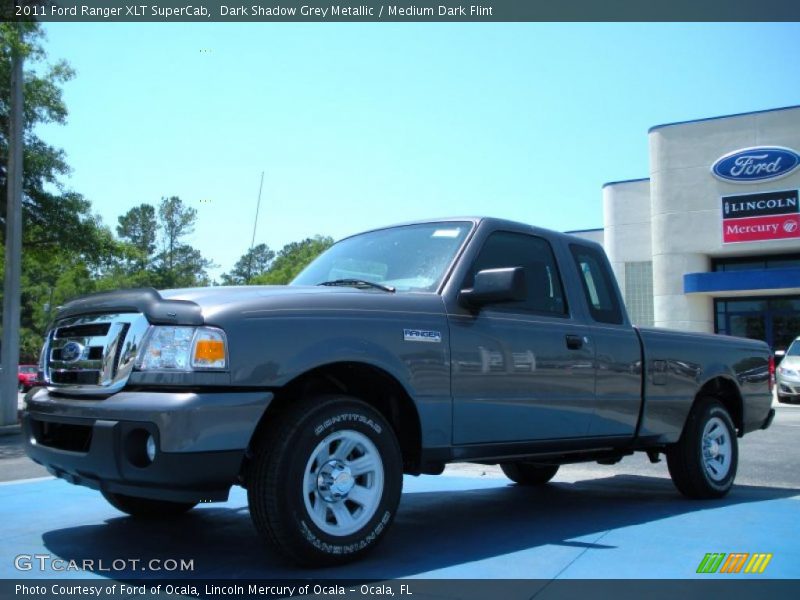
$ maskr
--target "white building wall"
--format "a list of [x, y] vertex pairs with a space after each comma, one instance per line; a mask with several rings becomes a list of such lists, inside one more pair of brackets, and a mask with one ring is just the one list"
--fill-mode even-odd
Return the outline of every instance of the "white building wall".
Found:
[[566, 233], [590, 241], [595, 242], [603, 246], [605, 245], [605, 237], [603, 229], [591, 229], [587, 230], [581, 230], [567, 231]]
[[651, 260], [652, 254], [650, 213], [651, 209], [650, 183], [647, 179], [606, 184], [603, 188], [603, 197], [605, 248], [624, 298], [626, 292], [625, 287], [625, 262], [646, 262]]
[[657, 127], [650, 131], [651, 174], [650, 178], [651, 214], [655, 326], [713, 332], [713, 299], [709, 296], [692, 296], [683, 294], [683, 275], [687, 273], [709, 271], [712, 257], [755, 254], [779, 254], [783, 251], [797, 251], [797, 240], [788, 240], [722, 245], [721, 196], [787, 189], [798, 189], [800, 185], [800, 171], [782, 179], [756, 184], [738, 184], [721, 181], [711, 174], [710, 167], [722, 155], [751, 146], [763, 145], [800, 147], [800, 107], [753, 114]]

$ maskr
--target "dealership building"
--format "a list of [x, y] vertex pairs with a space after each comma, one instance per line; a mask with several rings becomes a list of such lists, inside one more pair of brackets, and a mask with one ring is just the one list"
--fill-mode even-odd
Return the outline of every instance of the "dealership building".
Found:
[[648, 178], [607, 183], [603, 187], [604, 228], [571, 232], [602, 243], [611, 261], [634, 324], [728, 334], [764, 340], [777, 350], [785, 348], [800, 332], [800, 138], [800, 106], [655, 126], [649, 130], [650, 173]]

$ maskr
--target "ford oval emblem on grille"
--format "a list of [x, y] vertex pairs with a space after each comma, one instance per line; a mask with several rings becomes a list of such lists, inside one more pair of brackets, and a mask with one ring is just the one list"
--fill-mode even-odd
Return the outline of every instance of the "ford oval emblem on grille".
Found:
[[779, 178], [788, 175], [800, 166], [800, 154], [789, 148], [765, 146], [759, 146], [735, 151], [719, 158], [712, 166], [712, 172], [718, 179], [734, 183], [755, 183]]
[[82, 356], [84, 348], [81, 344], [73, 341], [69, 341], [63, 346], [61, 352], [61, 359], [66, 362], [75, 362]]

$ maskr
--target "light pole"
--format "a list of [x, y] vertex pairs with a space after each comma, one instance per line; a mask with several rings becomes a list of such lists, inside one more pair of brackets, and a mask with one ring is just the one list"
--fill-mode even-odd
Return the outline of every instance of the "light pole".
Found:
[[4, 286], [2, 346], [0, 350], [2, 373], [0, 377], [0, 406], [2, 410], [0, 425], [12, 425], [17, 423], [17, 375], [19, 355], [20, 325], [22, 213], [21, 208], [23, 161], [23, 84], [22, 27], [17, 24], [19, 34], [12, 47], [9, 117], [8, 148], [6, 230], [5, 247], [5, 279]]

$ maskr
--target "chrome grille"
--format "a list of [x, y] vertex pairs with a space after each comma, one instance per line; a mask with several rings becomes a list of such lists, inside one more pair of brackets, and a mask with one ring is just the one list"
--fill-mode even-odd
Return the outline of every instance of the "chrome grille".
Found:
[[51, 390], [69, 394], [108, 394], [116, 392], [124, 386], [129, 376], [149, 325], [145, 316], [138, 313], [78, 316], [58, 321], [48, 334], [43, 355], [44, 362], [42, 366], [45, 380]]

